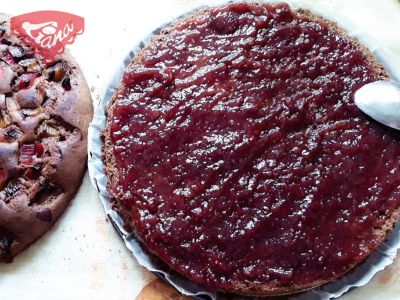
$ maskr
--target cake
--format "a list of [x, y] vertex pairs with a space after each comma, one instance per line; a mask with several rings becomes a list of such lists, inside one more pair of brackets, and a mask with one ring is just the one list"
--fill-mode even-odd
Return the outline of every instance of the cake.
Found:
[[378, 80], [390, 79], [390, 75], [368, 50], [335, 23], [302, 9], [294, 10], [285, 4], [230, 3], [223, 6], [201, 9], [172, 23], [155, 36], [132, 59], [106, 110], [107, 124], [103, 134], [103, 155], [111, 204], [124, 221], [124, 226], [142, 245], [143, 249], [186, 278], [210, 291], [222, 291], [250, 295], [279, 295], [299, 292], [336, 279], [363, 261], [382, 244], [397, 219], [400, 202], [399, 173], [400, 146], [398, 133], [377, 123], [362, 113], [354, 104], [354, 92], [364, 84]]
[[86, 170], [87, 144], [87, 129], [93, 113], [90, 93], [79, 66], [67, 51], [57, 57], [53, 63], [49, 65], [17, 36], [10, 32], [9, 17], [0, 14], [0, 261], [9, 262], [19, 253], [39, 238], [55, 223], [77, 191]]

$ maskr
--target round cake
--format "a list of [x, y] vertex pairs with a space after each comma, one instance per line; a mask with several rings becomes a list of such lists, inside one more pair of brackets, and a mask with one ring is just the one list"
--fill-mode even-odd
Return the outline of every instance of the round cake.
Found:
[[47, 231], [62, 213], [79, 188], [86, 169], [87, 145], [87, 128], [92, 116], [92, 103], [89, 90], [79, 67], [70, 54], [66, 52], [60, 56], [50, 65], [45, 64], [42, 57], [34, 53], [34, 49], [24, 44], [21, 39], [10, 32], [9, 17], [0, 14], [0, 261], [10, 262], [13, 257], [31, 244]]
[[332, 280], [347, 272], [362, 261], [382, 243], [397, 219], [400, 202], [400, 141], [397, 133], [369, 119], [355, 105], [353, 97], [355, 91], [366, 83], [391, 77], [366, 48], [333, 23], [304, 10], [293, 10], [285, 4], [232, 3], [220, 7], [203, 9], [175, 22], [152, 39], [131, 61], [108, 107], [103, 151], [109, 192], [113, 207], [123, 218], [126, 229], [133, 233], [147, 251], [187, 278], [211, 291], [223, 291], [254, 295], [274, 295], [298, 292]]

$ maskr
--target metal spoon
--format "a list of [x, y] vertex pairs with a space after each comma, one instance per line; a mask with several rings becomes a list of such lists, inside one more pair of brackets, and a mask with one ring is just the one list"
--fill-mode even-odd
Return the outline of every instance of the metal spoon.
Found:
[[377, 81], [365, 85], [356, 91], [354, 98], [358, 108], [366, 114], [377, 121], [387, 126], [400, 130], [400, 83], [389, 81]]

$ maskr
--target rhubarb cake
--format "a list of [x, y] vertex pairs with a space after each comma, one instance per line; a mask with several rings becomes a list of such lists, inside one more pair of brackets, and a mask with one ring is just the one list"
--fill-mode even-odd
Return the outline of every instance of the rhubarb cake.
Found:
[[50, 66], [44, 63], [42, 57], [34, 54], [34, 49], [24, 44], [21, 39], [10, 33], [8, 16], [0, 16], [0, 261], [9, 262], [13, 257], [35, 241], [49, 229], [62, 213], [79, 188], [86, 169], [87, 128], [92, 115], [92, 105], [89, 89], [77, 64], [68, 53], [61, 54]]
[[334, 23], [305, 10], [294, 10], [285, 4], [230, 3], [224, 6], [202, 9], [171, 24], [154, 37], [132, 59], [106, 111], [107, 123], [103, 136], [103, 152], [109, 192], [113, 208], [123, 218], [126, 229], [133, 233], [145, 251], [161, 260], [173, 270], [210, 291], [223, 291], [253, 295], [273, 295], [295, 293], [331, 281], [352, 269], [382, 244], [397, 219], [400, 202], [400, 142], [398, 133], [379, 124], [365, 116], [354, 104], [353, 93], [364, 84], [377, 80], [390, 79], [390, 75], [365, 47]]

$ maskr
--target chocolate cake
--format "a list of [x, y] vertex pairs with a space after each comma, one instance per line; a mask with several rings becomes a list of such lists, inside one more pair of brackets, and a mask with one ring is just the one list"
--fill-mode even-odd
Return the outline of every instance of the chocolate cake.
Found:
[[144, 248], [184, 276], [211, 291], [219, 290], [252, 295], [273, 295], [293, 293], [314, 287], [339, 277], [361, 262], [382, 243], [397, 219], [400, 202], [399, 175], [400, 141], [397, 133], [369, 119], [355, 106], [353, 95], [358, 88], [369, 82], [390, 78], [389, 74], [367, 49], [334, 23], [304, 10], [293, 10], [286, 4], [231, 3], [220, 7], [203, 9], [175, 22], [156, 36], [133, 58], [108, 106], [103, 152], [109, 192], [113, 207], [123, 217], [126, 229], [133, 233]]
[[10, 262], [13, 257], [31, 244], [47, 231], [62, 213], [79, 188], [86, 169], [87, 143], [87, 128], [92, 116], [92, 104], [89, 90], [78, 65], [67, 51], [50, 65], [45, 64], [42, 57], [34, 54], [34, 49], [24, 44], [20, 38], [10, 33], [8, 16], [0, 15], [0, 261]]

